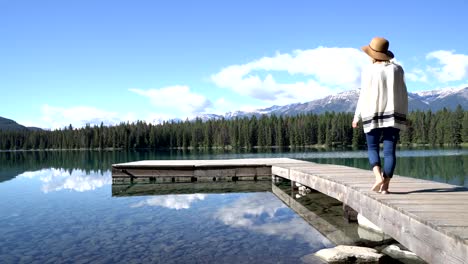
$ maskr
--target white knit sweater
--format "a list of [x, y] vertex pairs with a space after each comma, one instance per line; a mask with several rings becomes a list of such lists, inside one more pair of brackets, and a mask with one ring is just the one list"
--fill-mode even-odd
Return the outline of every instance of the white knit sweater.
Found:
[[363, 69], [361, 77], [361, 90], [355, 113], [353, 122], [357, 122], [361, 117], [363, 124], [365, 134], [375, 128], [388, 127], [394, 127], [400, 129], [406, 129], [406, 117], [408, 113], [408, 96], [404, 76], [404, 72], [401, 66], [394, 63], [374, 63]]

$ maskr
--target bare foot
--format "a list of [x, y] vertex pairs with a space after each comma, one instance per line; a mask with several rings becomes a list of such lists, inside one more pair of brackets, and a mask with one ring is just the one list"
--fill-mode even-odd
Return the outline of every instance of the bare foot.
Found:
[[390, 192], [388, 191], [389, 187], [389, 185], [391, 178], [384, 178], [383, 184], [382, 184], [379, 192], [383, 194], [389, 194]]
[[371, 189], [371, 190], [376, 192], [380, 192], [379, 189], [380, 191], [382, 184], [383, 186], [383, 182], [375, 182]]
[[384, 179], [381, 172], [381, 168], [379, 166], [375, 166], [373, 167], [373, 171], [375, 178], [375, 182], [371, 189], [373, 191], [378, 192], [380, 191], [384, 183]]

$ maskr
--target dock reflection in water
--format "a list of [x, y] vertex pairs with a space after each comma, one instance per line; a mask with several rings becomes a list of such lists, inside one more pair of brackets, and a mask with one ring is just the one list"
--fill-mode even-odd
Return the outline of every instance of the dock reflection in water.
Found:
[[112, 184], [112, 196], [116, 197], [127, 196], [159, 195], [180, 194], [212, 193], [235, 193], [258, 192], [271, 192], [271, 180], [264, 180], [262, 181], [251, 181], [223, 182], [219, 181], [215, 182], [174, 183], [153, 183], [121, 184]]
[[385, 234], [373, 232], [361, 227], [355, 222], [349, 222], [344, 214], [343, 203], [319, 192], [308, 188], [299, 188], [286, 179], [279, 177], [275, 177], [272, 187], [272, 192], [283, 202], [323, 235], [336, 245], [350, 245], [372, 247], [392, 242], [394, 240]]
[[161, 205], [161, 203], [167, 203], [167, 199], [178, 205], [183, 207], [183, 203], [177, 203], [177, 200], [203, 200], [206, 194], [241, 193], [271, 192], [285, 205], [291, 209], [322, 235], [336, 245], [348, 245], [367, 246], [371, 247], [392, 242], [392, 238], [383, 234], [370, 231], [361, 227], [356, 222], [350, 222], [345, 218], [342, 203], [328, 196], [316, 191], [308, 189], [306, 192], [302, 191], [288, 180], [280, 177], [274, 176], [273, 180], [241, 181], [187, 182], [160, 183], [112, 184], [112, 197], [139, 196], [164, 196], [168, 199], [156, 198], [151, 198], [147, 201], [148, 205]]

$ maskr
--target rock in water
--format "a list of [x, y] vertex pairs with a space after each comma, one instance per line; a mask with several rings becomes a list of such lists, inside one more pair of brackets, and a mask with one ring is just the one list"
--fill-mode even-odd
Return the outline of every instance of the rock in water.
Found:
[[403, 248], [404, 247], [398, 244], [394, 244], [387, 247], [382, 250], [382, 253], [387, 255], [403, 263], [408, 264], [422, 264], [426, 263], [415, 254], [414, 253]]
[[333, 248], [323, 249], [318, 251], [314, 255], [320, 258], [328, 263], [373, 263], [377, 264], [383, 256], [376, 250], [371, 248], [352, 246], [348, 246], [340, 245]]

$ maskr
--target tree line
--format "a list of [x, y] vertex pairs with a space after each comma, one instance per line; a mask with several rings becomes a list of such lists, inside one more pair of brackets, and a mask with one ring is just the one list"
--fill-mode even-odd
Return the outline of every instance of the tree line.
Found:
[[[51, 131], [0, 131], [0, 149], [4, 150], [57, 149], [127, 149], [150, 148], [154, 149], [191, 148], [239, 148], [270, 147], [274, 146], [283, 147], [304, 147], [317, 145], [332, 146], [352, 146], [357, 147], [365, 144], [365, 137], [362, 128], [352, 130], [351, 125], [353, 113], [343, 113], [327, 112], [323, 114], [301, 114], [294, 116], [257, 116], [228, 119], [220, 119], [204, 121], [200, 119], [182, 121], [169, 121], [158, 124], [152, 124], [141, 121], [130, 123], [123, 123], [113, 126], [93, 126], [87, 125], [82, 128], [75, 128], [71, 126]], [[437, 112], [427, 111], [418, 111], [409, 113], [408, 120], [408, 129], [400, 133], [400, 144], [459, 145], [468, 141], [468, 113], [460, 105], [454, 110], [443, 109]]]

